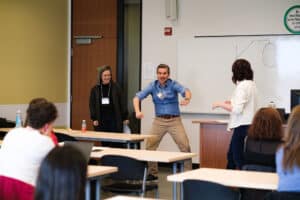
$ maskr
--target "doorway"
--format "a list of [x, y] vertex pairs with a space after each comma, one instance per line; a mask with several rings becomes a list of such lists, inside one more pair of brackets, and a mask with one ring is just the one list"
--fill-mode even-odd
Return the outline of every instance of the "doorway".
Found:
[[[72, 35], [71, 82], [71, 117], [70, 124], [72, 129], [81, 129], [81, 120], [85, 119], [89, 130], [93, 129], [90, 119], [89, 108], [89, 97], [91, 88], [97, 83], [97, 73], [96, 68], [103, 65], [111, 65], [113, 72], [113, 79], [119, 83], [123, 90], [125, 95], [130, 115], [133, 115], [133, 110], [132, 99], [140, 88], [141, 60], [141, 0], [91, 0], [87, 1], [81, 0], [72, 0]], [[140, 126], [138, 123], [138, 132], [140, 132]]]

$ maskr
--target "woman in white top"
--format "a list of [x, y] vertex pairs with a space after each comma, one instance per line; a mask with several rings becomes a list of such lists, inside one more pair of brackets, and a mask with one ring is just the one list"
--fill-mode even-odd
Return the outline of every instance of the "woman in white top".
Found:
[[31, 101], [27, 109], [27, 127], [15, 128], [8, 132], [4, 139], [0, 149], [0, 176], [3, 176], [19, 180], [35, 187], [35, 184], [40, 164], [43, 159], [54, 146], [54, 144], [49, 136], [51, 132], [53, 123], [57, 116], [57, 110], [54, 104], [43, 98], [36, 98]]
[[232, 66], [232, 80], [236, 87], [234, 91], [230, 101], [218, 102], [213, 103], [212, 108], [214, 109], [219, 107], [226, 110], [230, 112], [230, 119], [228, 125], [228, 130], [233, 130], [233, 134], [227, 156], [228, 161], [227, 166], [228, 169], [240, 169], [243, 165], [243, 153], [244, 139], [247, 134], [247, 131], [252, 121], [252, 119], [257, 109], [257, 91], [256, 86], [253, 80], [253, 71], [250, 64], [247, 60], [243, 59], [237, 59]]

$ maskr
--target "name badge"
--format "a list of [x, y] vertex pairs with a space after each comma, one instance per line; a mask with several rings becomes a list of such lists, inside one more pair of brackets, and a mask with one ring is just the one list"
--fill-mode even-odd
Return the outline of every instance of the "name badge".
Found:
[[159, 92], [157, 95], [158, 98], [160, 99], [164, 99], [164, 96], [162, 92]]
[[102, 104], [105, 105], [110, 104], [109, 98], [105, 97], [106, 98], [102, 98]]

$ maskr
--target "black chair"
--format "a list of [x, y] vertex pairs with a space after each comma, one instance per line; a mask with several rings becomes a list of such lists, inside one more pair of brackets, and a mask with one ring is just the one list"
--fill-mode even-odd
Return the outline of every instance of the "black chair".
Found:
[[[242, 170], [250, 171], [271, 172], [276, 172], [275, 163], [275, 157], [276, 151], [278, 147], [281, 143], [281, 141], [257, 140], [255, 140], [247, 137], [245, 138], [244, 155], [245, 165], [243, 165]], [[265, 195], [269, 192], [271, 191], [269, 190], [261, 190], [241, 188], [240, 190], [242, 198], [242, 200], [263, 200]]]
[[77, 139], [69, 135], [61, 133], [54, 132], [55, 136], [56, 135], [58, 142], [71, 141], [79, 141]]
[[274, 191], [269, 193], [265, 196], [264, 200], [299, 200], [300, 198], [300, 192], [282, 192]]
[[[257, 140], [250, 138], [246, 137], [245, 139], [244, 148], [244, 160], [245, 164], [243, 165], [249, 165], [268, 166], [273, 167], [274, 172], [275, 170], [275, 155], [278, 147], [281, 145], [282, 141], [278, 140]], [[272, 170], [271, 167], [270, 170]]]
[[216, 183], [205, 181], [188, 179], [190, 180], [185, 180], [183, 183], [183, 199], [186, 200], [200, 200], [198, 199], [205, 200], [221, 200], [219, 199], [226, 200], [238, 200], [240, 197], [239, 193], [226, 186]]
[[101, 165], [110, 166], [114, 166], [118, 167], [118, 171], [116, 173], [110, 174], [108, 178], [112, 180], [114, 183], [107, 184], [103, 184], [102, 190], [107, 191], [114, 193], [127, 194], [131, 193], [138, 194], [143, 197], [146, 191], [155, 190], [156, 192], [156, 198], [158, 198], [158, 187], [157, 183], [152, 182], [148, 183], [146, 181], [148, 167], [146, 162], [137, 160], [133, 158], [122, 156], [110, 155], [106, 155], [101, 158]]

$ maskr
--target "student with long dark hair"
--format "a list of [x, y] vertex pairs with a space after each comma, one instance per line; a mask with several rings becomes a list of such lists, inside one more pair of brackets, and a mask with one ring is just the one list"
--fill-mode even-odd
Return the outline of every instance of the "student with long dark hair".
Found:
[[65, 146], [61, 147], [55, 147], [46, 157], [43, 161], [40, 168], [35, 191], [35, 200], [65, 200], [69, 199], [76, 200], [83, 200], [86, 180], [87, 170], [87, 165], [86, 161], [84, 157], [80, 151], [71, 146]]

